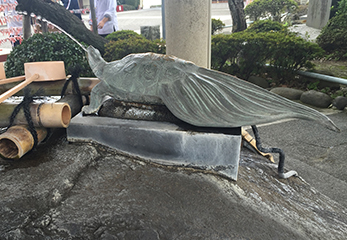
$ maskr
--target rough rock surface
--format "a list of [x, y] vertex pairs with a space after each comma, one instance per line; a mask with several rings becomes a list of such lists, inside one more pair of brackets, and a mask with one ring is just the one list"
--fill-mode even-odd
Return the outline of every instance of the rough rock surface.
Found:
[[1, 195], [0, 213], [2, 217], [0, 225], [0, 239], [344, 239], [347, 228], [346, 209], [314, 189], [301, 178], [278, 179], [275, 165], [248, 151], [243, 150], [239, 173], [239, 180], [235, 182], [213, 174], [192, 169], [172, 168], [152, 164], [146, 161], [122, 155], [100, 145], [92, 144], [68, 143], [63, 136], [55, 141], [40, 145], [37, 150], [14, 162], [1, 161], [0, 183]]
[[271, 89], [271, 92], [275, 93], [288, 99], [293, 100], [300, 100], [300, 98], [302, 94], [304, 91], [296, 89], [283, 87], [278, 87]]
[[307, 91], [302, 94], [300, 100], [301, 101], [304, 103], [317, 107], [322, 108], [327, 108], [332, 102], [332, 100], [330, 96], [324, 93], [313, 90], [309, 90], [311, 91]]

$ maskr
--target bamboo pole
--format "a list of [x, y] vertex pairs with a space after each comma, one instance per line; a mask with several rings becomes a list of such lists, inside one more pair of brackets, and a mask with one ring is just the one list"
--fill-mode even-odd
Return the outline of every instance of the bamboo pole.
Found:
[[56, 102], [62, 103], [66, 103], [70, 106], [71, 112], [71, 117], [73, 117], [78, 114], [81, 110], [83, 106], [84, 105], [85, 105], [87, 101], [86, 97], [82, 96], [82, 101], [83, 105], [80, 104], [80, 100], [78, 95], [67, 95], [65, 96]]
[[[75, 95], [67, 95], [60, 99], [54, 103], [42, 103], [44, 104], [34, 103], [30, 104], [30, 112], [32, 117], [33, 123], [35, 127], [58, 128], [67, 128], [70, 122], [71, 118], [80, 112], [82, 107], [80, 104], [79, 96]], [[0, 127], [8, 127], [12, 113], [17, 105], [13, 103], [2, 103], [0, 106]], [[14, 122], [14, 125], [22, 125], [27, 124], [27, 122], [22, 108], [18, 113]], [[86, 97], [81, 98], [84, 105], [86, 102]]]
[[25, 80], [25, 76], [23, 76], [25, 75], [11, 78], [5, 78], [0, 80], [0, 85], [12, 83], [15, 83], [16, 82]]
[[39, 78], [39, 76], [38, 74], [34, 74], [29, 78], [12, 88], [7, 91], [4, 93], [0, 95], [0, 103], [1, 103], [8, 98], [22, 89], [26, 86], [30, 84], [32, 82]]
[[6, 77], [4, 66], [4, 62], [0, 62], [0, 79], [5, 79]]
[[[19, 159], [25, 154], [33, 148], [34, 144], [34, 139], [27, 126], [23, 125], [18, 125], [10, 128], [4, 133], [0, 135], [0, 154], [3, 158], [8, 159]], [[36, 128], [38, 139], [39, 144], [45, 139], [47, 135], [47, 130], [44, 128]]]
[[[57, 128], [67, 128], [70, 122], [71, 118], [71, 110], [69, 104], [65, 103], [43, 103], [41, 104], [37, 103], [33, 103], [29, 105], [30, 107], [30, 112], [34, 126], [36, 127]], [[17, 104], [8, 103], [0, 104], [0, 113], [1, 111], [0, 120], [0, 127], [5, 127], [9, 125], [10, 117], [15, 108]], [[27, 124], [23, 109], [21, 109], [18, 113], [14, 121], [14, 125]]]
[[[24, 125], [17, 125], [10, 128], [4, 133], [0, 135], [0, 156], [6, 159], [18, 159], [31, 150], [34, 145], [34, 141], [33, 137], [28, 129], [28, 127]], [[80, 104], [79, 97], [76, 95], [68, 95], [56, 102], [57, 103], [67, 104], [72, 107], [70, 107], [72, 116], [74, 116], [79, 113], [82, 107]], [[46, 138], [47, 134], [47, 128], [35, 128], [38, 136], [38, 143], [42, 142]], [[87, 101], [84, 97], [83, 104]]]
[[[41, 93], [42, 96], [60, 96], [61, 92], [61, 90], [66, 81], [66, 79], [64, 80], [57, 81], [39, 82], [32, 82], [30, 85], [30, 90], [31, 88], [30, 94], [34, 94], [35, 93], [40, 89], [44, 89], [44, 92]], [[80, 89], [82, 95], [86, 95], [90, 93], [91, 89], [98, 83], [101, 81], [97, 78], [79, 78], [78, 81]], [[7, 83], [9, 84], [5, 84], [1, 85], [0, 83], [0, 94], [1, 94], [12, 88], [18, 84], [16, 83]], [[73, 91], [72, 84], [69, 84], [69, 85], [66, 91], [66, 95], [76, 93]], [[13, 96], [20, 96], [24, 95], [22, 90], [18, 92]]]

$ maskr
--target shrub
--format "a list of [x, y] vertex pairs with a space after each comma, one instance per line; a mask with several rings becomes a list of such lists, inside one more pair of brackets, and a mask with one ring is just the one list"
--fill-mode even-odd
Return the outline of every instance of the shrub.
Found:
[[347, 43], [346, 39], [347, 33], [347, 13], [342, 13], [330, 19], [328, 23], [322, 30], [316, 41], [322, 49], [323, 48], [331, 56], [338, 59], [347, 59]]
[[254, 18], [256, 21], [260, 17], [268, 15], [266, 14], [271, 14], [273, 20], [276, 21], [281, 22], [281, 14], [287, 11], [288, 12], [293, 12], [297, 7], [297, 3], [293, 0], [254, 0], [253, 2], [246, 6], [245, 10], [245, 14], [250, 16]]
[[311, 69], [314, 65], [309, 61], [319, 58], [323, 57], [324, 51], [315, 43], [307, 41], [300, 37], [298, 37], [293, 34], [287, 35], [283, 34], [279, 34], [272, 43], [273, 47], [273, 51], [271, 55], [271, 60], [268, 62], [275, 67], [277, 71], [278, 77], [284, 77], [285, 72], [283, 69], [293, 72], [303, 68]]
[[212, 17], [212, 21], [211, 34], [213, 35], [218, 31], [222, 30], [225, 25], [220, 19], [216, 20], [218, 19], [213, 19]]
[[110, 41], [105, 46], [105, 53], [103, 57], [107, 61], [111, 61], [118, 60], [124, 57], [129, 54], [134, 53], [139, 53], [152, 52], [156, 53], [165, 54], [166, 52], [166, 42], [161, 39], [157, 39], [153, 41], [147, 39], [143, 36], [131, 30], [120, 30], [122, 31], [117, 31], [110, 34], [105, 38]]
[[[288, 34], [284, 32], [270, 32], [256, 33], [251, 31], [245, 32], [234, 33], [230, 35], [224, 35], [220, 34], [212, 37], [212, 68], [230, 73], [246, 79], [252, 74], [259, 74], [265, 71], [264, 67], [266, 63], [270, 63], [277, 70], [277, 78], [283, 78], [282, 74], [286, 71], [295, 71], [304, 68], [308, 68], [312, 67], [310, 60], [322, 56], [323, 50], [316, 44], [305, 40], [292, 34]], [[231, 70], [238, 72], [228, 72]]]
[[130, 38], [145, 39], [145, 37], [131, 30], [119, 30], [121, 31], [116, 31], [106, 36], [106, 39], [110, 41], [115, 41], [128, 39]]
[[[212, 36], [211, 43], [211, 68], [214, 69], [221, 71], [224, 71], [230, 73], [234, 73], [227, 70], [226, 69], [231, 65], [235, 66], [237, 60], [237, 56], [240, 51], [241, 51], [243, 46], [242, 47], [243, 40], [241, 39], [236, 39], [233, 34], [220, 34]], [[228, 60], [228, 65], [227, 63]]]
[[333, 0], [332, 3], [332, 5], [330, 13], [330, 18], [334, 17], [338, 15], [343, 14], [347, 12], [347, 0]]
[[103, 56], [106, 61], [111, 61], [118, 60], [124, 57], [129, 54], [134, 53], [139, 53], [152, 52], [156, 53], [165, 54], [166, 50], [165, 46], [165, 42], [163, 40], [159, 40], [151, 41], [144, 38], [134, 38], [130, 37], [132, 38], [121, 40], [115, 41], [111, 41], [105, 45], [105, 52], [104, 56]]
[[346, 14], [347, 12], [347, 0], [341, 0], [338, 2], [338, 6], [336, 14], [339, 15]]
[[251, 19], [255, 21], [259, 20], [260, 17], [264, 17], [266, 12], [264, 11], [263, 2], [260, 0], [256, 0], [249, 4], [248, 4], [244, 10], [246, 15], [248, 15], [250, 18]]
[[270, 20], [260, 20], [253, 22], [245, 31], [251, 32], [250, 31], [257, 33], [264, 32], [269, 32], [273, 31], [278, 32], [282, 31], [288, 33], [288, 27], [278, 22]]
[[24, 63], [28, 62], [49, 61], [64, 61], [65, 67], [67, 74], [70, 68], [78, 64], [81, 66], [82, 70], [81, 76], [94, 76], [88, 64], [85, 51], [67, 36], [65, 34], [57, 33], [45, 33], [43, 34], [35, 34], [28, 39], [23, 41], [22, 43], [14, 48], [9, 55], [5, 63], [5, 69], [7, 77], [11, 77], [24, 75]]

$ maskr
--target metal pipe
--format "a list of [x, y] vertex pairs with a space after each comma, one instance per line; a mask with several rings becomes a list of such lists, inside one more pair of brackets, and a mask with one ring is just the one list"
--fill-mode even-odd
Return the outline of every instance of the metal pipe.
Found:
[[[345, 79], [337, 77], [321, 74], [307, 71], [303, 71], [299, 70], [295, 72], [300, 75], [312, 78], [315, 78], [320, 80], [333, 82], [341, 84], [347, 85], [347, 79]], [[269, 64], [265, 64], [267, 66], [273, 66]]]
[[341, 84], [347, 85], [347, 79], [345, 79], [337, 77], [325, 75], [317, 73], [305, 71], [298, 70], [297, 73], [303, 76], [305, 76], [318, 79], [321, 80], [333, 82]]
[[165, 18], [165, 0], [162, 0], [162, 9], [161, 7], [162, 15], [162, 38], [165, 39], [166, 39], [166, 33]]

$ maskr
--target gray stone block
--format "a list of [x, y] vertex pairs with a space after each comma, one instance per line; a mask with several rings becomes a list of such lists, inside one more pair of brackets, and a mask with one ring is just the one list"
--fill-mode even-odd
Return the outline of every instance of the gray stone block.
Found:
[[347, 98], [342, 96], [340, 96], [336, 97], [333, 101], [333, 105], [339, 110], [343, 110], [347, 105]]
[[83, 116], [80, 114], [73, 118], [67, 130], [67, 137], [68, 141], [73, 142], [81, 141], [83, 142], [94, 141], [115, 149], [124, 153], [141, 157], [160, 164], [184, 166], [214, 171], [233, 180], [237, 180], [238, 167], [241, 147], [241, 135], [232, 135], [221, 133], [200, 132], [183, 130], [177, 125], [172, 123], [148, 121], [131, 120], [91, 116]]
[[307, 104], [321, 108], [327, 108], [332, 102], [332, 100], [330, 96], [324, 93], [313, 90], [309, 90], [311, 91], [304, 92], [301, 96], [300, 101]]
[[284, 97], [291, 100], [299, 100], [301, 96], [301, 95], [304, 91], [296, 89], [290, 88], [281, 87], [278, 87], [274, 88], [270, 91]]

